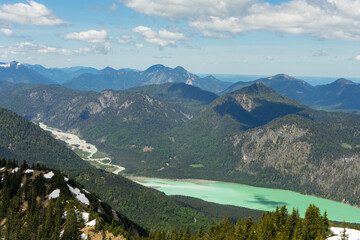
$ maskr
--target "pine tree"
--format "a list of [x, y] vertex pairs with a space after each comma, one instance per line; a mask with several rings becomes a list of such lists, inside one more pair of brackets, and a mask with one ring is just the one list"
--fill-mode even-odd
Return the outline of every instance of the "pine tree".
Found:
[[349, 238], [349, 236], [346, 232], [346, 228], [344, 227], [342, 232], [340, 232], [340, 239], [343, 240], [348, 240]]
[[236, 239], [240, 239], [242, 235], [243, 237], [244, 233], [244, 228], [242, 219], [239, 217], [237, 222], [236, 224], [235, 235]]
[[66, 219], [65, 223], [64, 232], [61, 238], [61, 239], [66, 240], [77, 240], [81, 239], [81, 233], [79, 229], [78, 228], [79, 222], [74, 208], [73, 207], [69, 207], [67, 211]]
[[202, 239], [204, 236], [204, 234], [203, 225], [201, 225], [198, 231], [197, 236], [198, 239]]

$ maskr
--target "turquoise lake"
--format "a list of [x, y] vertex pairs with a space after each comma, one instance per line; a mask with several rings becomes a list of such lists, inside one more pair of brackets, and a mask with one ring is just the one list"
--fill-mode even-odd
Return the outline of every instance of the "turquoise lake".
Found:
[[360, 223], [360, 209], [341, 203], [325, 199], [307, 195], [303, 195], [295, 192], [283, 190], [254, 187], [246, 185], [240, 184], [220, 182], [200, 180], [174, 180], [164, 179], [142, 178], [133, 179], [143, 185], [149, 187], [154, 188], [168, 195], [181, 195], [195, 197], [210, 202], [222, 204], [232, 205], [261, 210], [274, 210], [278, 206], [286, 205], [290, 213], [293, 208], [298, 208], [302, 218], [309, 204], [314, 204], [320, 208], [322, 215], [326, 209], [329, 220], [341, 221]]

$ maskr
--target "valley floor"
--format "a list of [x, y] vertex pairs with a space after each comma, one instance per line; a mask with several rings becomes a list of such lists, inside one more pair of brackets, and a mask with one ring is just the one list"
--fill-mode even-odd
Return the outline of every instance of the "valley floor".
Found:
[[73, 150], [84, 160], [89, 161], [91, 164], [96, 166], [96, 167], [104, 169], [115, 174], [119, 174], [122, 171], [126, 168], [110, 163], [112, 162], [111, 158], [107, 156], [105, 157], [97, 157], [97, 155], [104, 155], [100, 154], [96, 146], [85, 141], [75, 134], [63, 132], [62, 130], [50, 127], [40, 122], [39, 125], [43, 130], [48, 131], [57, 139], [64, 142]]

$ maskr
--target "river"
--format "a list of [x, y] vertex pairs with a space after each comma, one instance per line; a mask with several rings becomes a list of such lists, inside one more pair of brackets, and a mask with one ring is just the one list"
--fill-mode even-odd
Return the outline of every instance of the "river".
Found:
[[[299, 209], [300, 216], [304, 217], [306, 209], [310, 204], [314, 204], [319, 207], [322, 213], [326, 210], [330, 220], [360, 223], [360, 209], [346, 204], [325, 199], [301, 194], [295, 192], [283, 190], [254, 187], [241, 184], [203, 180], [187, 179], [181, 179], [175, 180], [140, 177], [131, 177], [132, 180], [145, 186], [154, 188], [168, 195], [183, 195], [198, 198], [207, 201], [221, 204], [225, 204], [267, 211], [273, 210], [278, 206], [286, 205], [290, 212], [293, 208]], [[97, 158], [93, 156], [99, 151], [95, 145], [88, 143], [77, 136], [73, 134], [64, 132], [59, 129], [49, 127], [44, 124], [40, 123], [40, 127], [47, 131], [49, 131], [58, 139], [67, 143], [70, 148], [88, 153], [83, 159], [92, 163], [96, 163], [97, 167], [101, 167], [114, 174], [118, 174], [126, 168], [112, 164], [110, 157]]]

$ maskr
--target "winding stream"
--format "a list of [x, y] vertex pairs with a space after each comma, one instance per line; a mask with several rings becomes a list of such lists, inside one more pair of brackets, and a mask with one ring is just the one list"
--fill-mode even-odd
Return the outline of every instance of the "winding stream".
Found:
[[97, 158], [93, 156], [99, 151], [95, 145], [88, 143], [84, 140], [79, 138], [77, 135], [70, 133], [63, 132], [62, 130], [50, 127], [40, 122], [39, 125], [43, 130], [51, 132], [55, 138], [64, 142], [73, 150], [79, 150], [83, 152], [88, 153], [88, 156], [81, 159], [93, 163], [93, 165], [97, 166], [115, 174], [118, 174], [126, 168], [110, 163], [112, 162], [110, 157]]

